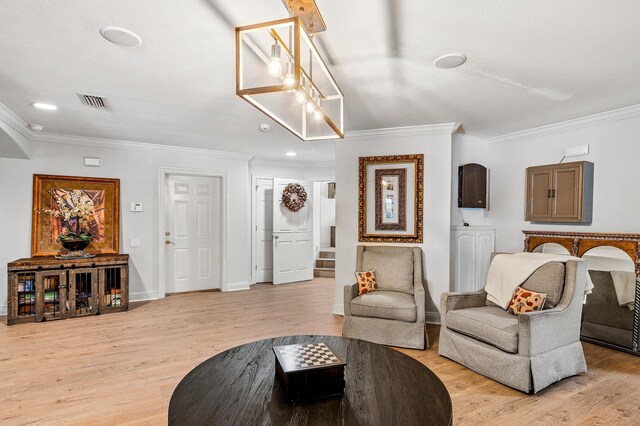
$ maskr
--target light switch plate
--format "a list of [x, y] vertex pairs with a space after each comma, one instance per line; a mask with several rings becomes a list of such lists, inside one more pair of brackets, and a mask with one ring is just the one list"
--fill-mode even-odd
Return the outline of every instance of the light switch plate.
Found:
[[584, 144], [582, 145], [578, 145], [565, 147], [565, 157], [569, 157], [585, 155], [589, 154], [589, 146], [588, 144]]
[[130, 211], [133, 212], [142, 212], [143, 210], [143, 204], [141, 203], [131, 203], [130, 206]]
[[131, 239], [130, 242], [130, 247], [140, 247], [140, 239]]

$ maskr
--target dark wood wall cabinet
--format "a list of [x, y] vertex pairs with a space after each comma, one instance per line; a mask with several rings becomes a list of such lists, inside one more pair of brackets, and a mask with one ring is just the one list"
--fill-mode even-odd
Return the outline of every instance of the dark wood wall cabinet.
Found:
[[483, 165], [473, 163], [459, 166], [458, 173], [458, 208], [487, 208], [487, 170]]
[[593, 189], [593, 176], [594, 166], [592, 162], [582, 161], [532, 167], [526, 168], [526, 199], [525, 220], [535, 222], [591, 223], [592, 219]]
[[8, 325], [26, 322], [34, 322], [123, 311], [128, 310], [129, 291], [128, 286], [128, 255], [98, 255], [94, 258], [87, 259], [59, 260], [52, 257], [41, 257], [21, 259], [8, 264], [8, 304], [7, 321]]

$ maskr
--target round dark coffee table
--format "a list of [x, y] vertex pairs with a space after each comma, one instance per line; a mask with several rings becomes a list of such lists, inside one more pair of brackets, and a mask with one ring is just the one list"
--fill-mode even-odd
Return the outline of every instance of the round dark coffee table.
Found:
[[[421, 363], [402, 353], [384, 346], [350, 338], [310, 335], [280, 337], [253, 342], [233, 348], [208, 359], [188, 373], [175, 389], [169, 405], [169, 424], [176, 425], [265, 425], [330, 424], [363, 425], [452, 425], [452, 403], [446, 388], [436, 375]], [[311, 342], [325, 342], [340, 359], [346, 361], [345, 374], [346, 387], [343, 396], [295, 404], [287, 401], [279, 384], [275, 378], [275, 357], [272, 346]]]

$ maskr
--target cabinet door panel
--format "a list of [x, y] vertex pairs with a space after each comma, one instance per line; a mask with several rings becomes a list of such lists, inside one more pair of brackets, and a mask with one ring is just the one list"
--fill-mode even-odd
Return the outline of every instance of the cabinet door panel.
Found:
[[571, 167], [558, 169], [554, 171], [553, 213], [553, 218], [575, 219], [579, 219], [581, 199], [581, 166], [573, 166]]
[[48, 271], [46, 272], [36, 272], [35, 277], [36, 292], [35, 299], [35, 315], [38, 322], [47, 320], [58, 319], [64, 319], [67, 315], [66, 301], [67, 287], [67, 271]]
[[553, 180], [551, 170], [527, 170], [527, 201], [526, 220], [541, 220], [549, 218], [552, 216], [551, 192]]

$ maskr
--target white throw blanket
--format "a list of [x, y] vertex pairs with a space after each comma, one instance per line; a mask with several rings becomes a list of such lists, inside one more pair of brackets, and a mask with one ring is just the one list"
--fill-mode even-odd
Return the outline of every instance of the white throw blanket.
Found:
[[[560, 262], [565, 263], [569, 260], [574, 260], [581, 261], [582, 259], [566, 255], [562, 255], [524, 252], [525, 253], [505, 254], [496, 255], [491, 263], [488, 273], [485, 289], [487, 293], [487, 299], [505, 309], [507, 309], [512, 299], [515, 289], [522, 284], [540, 267], [550, 262]], [[587, 276], [587, 282], [585, 290], [585, 294], [591, 293], [593, 285], [588, 273]]]
[[634, 309], [635, 298], [636, 276], [634, 272], [618, 271], [613, 270], [610, 271], [612, 278], [618, 302], [620, 306], [627, 306], [630, 310]]

